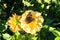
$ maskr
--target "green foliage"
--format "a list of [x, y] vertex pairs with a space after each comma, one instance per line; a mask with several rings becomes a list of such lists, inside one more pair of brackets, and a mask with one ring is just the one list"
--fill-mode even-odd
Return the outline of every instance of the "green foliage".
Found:
[[4, 33], [6, 34], [3, 34], [3, 38], [7, 40], [8, 39], [10, 39], [10, 35], [8, 33]]
[[60, 32], [54, 28], [50, 27], [49, 30], [56, 36], [60, 36]]
[[[0, 40], [60, 40], [60, 0], [0, 0]], [[9, 31], [10, 30], [6, 23], [8, 21], [8, 19], [13, 13], [16, 13], [16, 14], [21, 15], [23, 12], [27, 10], [34, 10], [34, 11], [37, 11], [42, 13], [42, 15], [44, 17], [44, 23], [43, 23], [43, 27], [40, 32], [36, 33], [36, 35], [33, 35], [23, 32], [22, 33], [17, 31], [16, 33], [13, 33]], [[9, 30], [8, 29], [9, 29]]]
[[2, 23], [1, 25], [0, 23], [0, 32], [4, 32], [7, 28], [7, 25]]
[[56, 37], [55, 40], [60, 40], [60, 37]]
[[30, 3], [32, 2], [28, 2], [24, 0], [22, 1], [25, 7], [26, 6], [29, 7], [27, 6], [32, 6], [35, 5]]
[[35, 35], [31, 35], [25, 34], [24, 35], [20, 34], [18, 31], [13, 35], [11, 36], [7, 33], [3, 34], [3, 38], [6, 40], [37, 40], [37, 36], [36, 38]]

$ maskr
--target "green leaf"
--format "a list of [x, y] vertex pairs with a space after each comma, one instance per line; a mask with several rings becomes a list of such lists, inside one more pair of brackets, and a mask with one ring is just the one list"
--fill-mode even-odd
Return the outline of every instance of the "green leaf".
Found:
[[51, 1], [57, 4], [57, 0], [53, 0]]
[[15, 37], [13, 36], [12, 35], [11, 40], [15, 40]]
[[52, 31], [56, 29], [57, 28], [49, 27], [49, 31]]
[[43, 1], [47, 3], [50, 4], [50, 1], [52, 0], [45, 0]]
[[26, 5], [27, 7], [30, 6], [34, 6], [34, 4], [30, 4], [32, 3], [24, 0], [22, 0], [22, 1], [25, 7]]
[[34, 37], [31, 39], [36, 40], [37, 40], [37, 37]]
[[4, 32], [7, 28], [7, 27], [6, 23], [4, 26], [4, 24], [0, 24], [0, 32]]
[[53, 30], [52, 33], [56, 36], [60, 36], [60, 32], [56, 30]]
[[42, 4], [41, 7], [44, 8], [44, 4]]
[[35, 0], [39, 3], [42, 3], [41, 0]]
[[56, 37], [55, 40], [60, 40], [60, 37]]
[[3, 38], [7, 40], [8, 39], [10, 39], [10, 35], [8, 33], [4, 33], [6, 34], [3, 34]]
[[50, 5], [49, 5], [45, 8], [48, 9], [49, 9]]
[[50, 19], [46, 19], [46, 20], [45, 24], [49, 25], [50, 24], [55, 20]]
[[57, 28], [50, 27], [49, 30], [50, 31], [56, 36], [60, 36], [60, 32], [57, 30], [55, 29]]
[[26, 40], [25, 35], [21, 35], [18, 31], [16, 32], [15, 33], [11, 38], [11, 40]]

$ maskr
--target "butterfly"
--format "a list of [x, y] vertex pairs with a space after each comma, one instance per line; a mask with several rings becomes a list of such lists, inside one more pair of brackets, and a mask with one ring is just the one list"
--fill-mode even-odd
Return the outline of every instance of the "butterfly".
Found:
[[25, 23], [29, 23], [33, 21], [35, 19], [33, 18], [32, 17], [32, 13], [30, 12], [28, 12], [28, 14], [25, 21], [27, 22]]

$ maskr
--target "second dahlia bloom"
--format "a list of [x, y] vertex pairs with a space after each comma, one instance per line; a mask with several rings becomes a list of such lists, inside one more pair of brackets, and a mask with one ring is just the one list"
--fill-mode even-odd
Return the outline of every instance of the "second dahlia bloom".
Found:
[[8, 26], [9, 25], [12, 32], [21, 31], [20, 22], [21, 21], [19, 21], [21, 17], [15, 14], [13, 14], [13, 16], [9, 18], [8, 22]]
[[34, 10], [27, 10], [26, 12], [22, 14], [22, 17], [20, 21], [21, 23], [21, 27], [24, 31], [28, 33], [35, 34], [37, 32], [39, 32], [42, 27], [42, 24], [44, 20], [42, 16], [41, 17], [41, 13], [33, 11]]

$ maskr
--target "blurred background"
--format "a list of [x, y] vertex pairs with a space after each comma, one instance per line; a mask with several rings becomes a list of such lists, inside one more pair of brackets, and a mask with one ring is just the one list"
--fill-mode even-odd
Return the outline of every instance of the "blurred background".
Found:
[[[0, 0], [0, 40], [8, 40], [9, 38], [8, 37], [10, 37], [11, 35], [14, 35], [14, 33], [9, 30], [9, 28], [7, 27], [6, 23], [11, 15], [12, 16], [12, 14], [16, 13], [17, 15], [22, 15], [26, 10], [34, 10], [35, 11], [41, 12], [44, 19], [43, 27], [42, 30], [37, 34], [37, 36], [35, 36], [34, 40], [60, 40], [60, 0]], [[13, 39], [13, 38], [15, 38], [15, 36], [18, 36], [16, 35], [12, 37], [12, 40], [32, 40], [28, 38], [27, 39], [24, 39], [25, 37], [23, 37], [22, 39]], [[23, 34], [25, 35], [24, 31], [23, 33], [21, 33], [22, 36]], [[8, 37], [6, 37], [6, 35], [8, 35]], [[32, 36], [30, 35], [29, 37], [31, 38], [30, 36]], [[6, 39], [6, 38], [8, 38], [8, 39]], [[7, 33], [7, 34], [6, 34]], [[5, 36], [4, 36], [5, 35]], [[28, 36], [27, 36], [28, 37]], [[6, 37], [6, 38], [5, 38]], [[37, 38], [36, 37], [37, 37]], [[35, 38], [36, 38], [36, 39]]]

